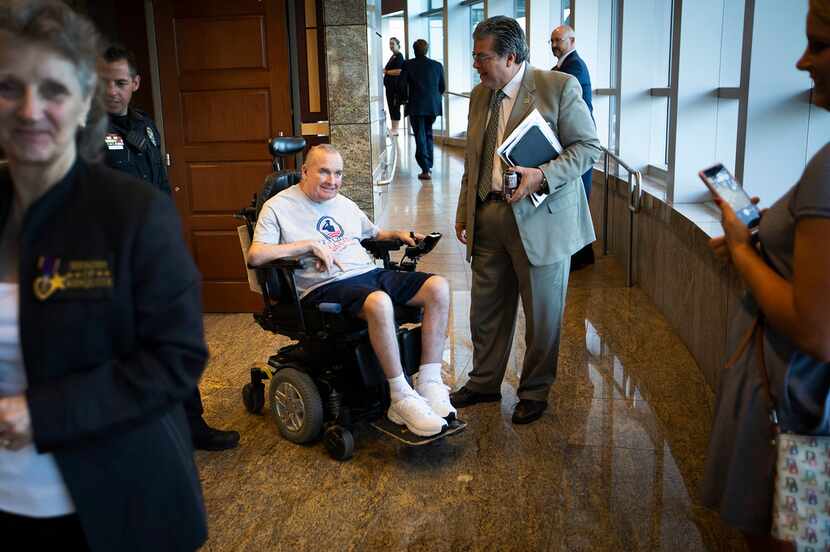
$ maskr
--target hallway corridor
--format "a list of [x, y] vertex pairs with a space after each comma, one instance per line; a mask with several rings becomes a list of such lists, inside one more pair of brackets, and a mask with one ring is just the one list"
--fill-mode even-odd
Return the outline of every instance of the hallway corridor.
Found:
[[[205, 551], [325, 550], [524, 551], [744, 550], [740, 538], [699, 506], [697, 500], [714, 399], [691, 355], [641, 290], [625, 288], [625, 272], [613, 257], [598, 257], [597, 265], [571, 274], [557, 380], [549, 398], [550, 406], [539, 421], [523, 427], [510, 422], [523, 349], [524, 326], [521, 318], [501, 404], [480, 404], [459, 412], [469, 425], [463, 433], [423, 447], [405, 447], [369, 428], [357, 433], [355, 458], [342, 464], [330, 459], [321, 443], [303, 447], [283, 441], [268, 413], [260, 417], [246, 413], [239, 394], [252, 364], [263, 362], [286, 339], [261, 331], [249, 314], [204, 316], [211, 359], [201, 385], [209, 423], [241, 430], [241, 447], [227, 452], [197, 452], [211, 532]], [[401, 132], [398, 176], [383, 192], [383, 208], [376, 220], [381, 227], [441, 232], [444, 238], [418, 268], [446, 276], [452, 287], [450, 330], [444, 355], [446, 380], [455, 390], [465, 382], [473, 360], [468, 324], [471, 272], [452, 230], [464, 157], [461, 149], [437, 147], [433, 181], [418, 181], [412, 140]]]

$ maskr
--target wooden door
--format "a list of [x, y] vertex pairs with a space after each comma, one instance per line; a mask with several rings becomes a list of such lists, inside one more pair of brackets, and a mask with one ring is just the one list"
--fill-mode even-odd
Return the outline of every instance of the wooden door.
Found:
[[292, 125], [287, 16], [285, 0], [179, 0], [154, 4], [166, 146], [171, 157], [170, 178], [176, 203], [181, 215], [187, 243], [203, 276], [204, 309], [208, 312], [248, 312], [262, 309], [262, 298], [249, 290], [236, 228], [240, 223], [232, 214], [249, 203], [253, 193], [261, 189], [264, 177], [271, 172], [271, 159], [267, 150], [267, 140], [281, 133], [292, 136]]

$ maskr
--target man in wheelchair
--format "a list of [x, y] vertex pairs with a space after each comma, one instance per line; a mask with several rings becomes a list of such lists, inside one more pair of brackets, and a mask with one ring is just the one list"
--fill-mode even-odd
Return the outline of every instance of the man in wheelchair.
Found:
[[[248, 263], [255, 267], [284, 257], [304, 257], [302, 268], [295, 273], [297, 288], [303, 304], [339, 303], [344, 311], [366, 321], [370, 342], [389, 384], [391, 401], [387, 414], [389, 420], [422, 437], [439, 434], [457, 412], [449, 400], [449, 389], [441, 380], [441, 361], [448, 320], [449, 288], [447, 281], [440, 276], [419, 272], [403, 272], [378, 268], [359, 241], [366, 238], [398, 239], [412, 246], [425, 236], [409, 232], [382, 230], [372, 223], [354, 202], [338, 193], [342, 184], [343, 160], [337, 149], [327, 143], [311, 148], [302, 169], [301, 181], [271, 198], [262, 206], [248, 253]], [[421, 361], [415, 390], [410, 386], [403, 372], [396, 335], [394, 308], [396, 304], [423, 307]]]

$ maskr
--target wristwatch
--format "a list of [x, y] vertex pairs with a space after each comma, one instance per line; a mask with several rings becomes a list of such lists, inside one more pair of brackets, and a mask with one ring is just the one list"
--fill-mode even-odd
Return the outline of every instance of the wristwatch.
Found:
[[540, 193], [549, 194], [550, 192], [548, 182], [544, 172], [542, 169], [539, 169], [542, 175], [542, 183], [539, 191]]

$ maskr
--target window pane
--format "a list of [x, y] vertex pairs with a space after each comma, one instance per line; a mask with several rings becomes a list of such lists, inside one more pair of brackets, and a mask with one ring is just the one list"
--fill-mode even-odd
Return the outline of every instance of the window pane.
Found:
[[603, 147], [610, 149], [608, 144], [609, 138], [609, 133], [611, 128], [609, 118], [610, 96], [594, 96], [592, 101], [593, 107], [593, 113], [596, 124], [598, 137]]
[[[595, 21], [585, 17], [580, 23], [581, 28], [577, 35], [579, 41], [591, 41], [580, 53], [588, 64], [592, 85], [596, 89], [614, 89], [617, 85], [616, 71], [618, 56], [616, 45], [618, 35], [617, 22], [618, 4], [617, 0], [607, 0], [596, 3]], [[616, 98], [612, 96], [593, 94], [594, 117], [600, 142], [609, 150], [614, 151], [617, 131], [616, 120]]]
[[524, 32], [527, 33], [526, 18], [526, 4], [525, 0], [514, 0], [514, 14], [511, 16], [515, 18]]
[[663, 168], [667, 167], [667, 144], [668, 114], [670, 102], [668, 97], [652, 97], [651, 102], [651, 138], [649, 152], [649, 163], [656, 166]]
[[[438, 15], [429, 17], [429, 48], [428, 57], [439, 62], [445, 66], [446, 62], [444, 54], [444, 33], [443, 16]], [[440, 131], [443, 127], [443, 117], [437, 117], [433, 126], [434, 131]]]
[[502, 0], [496, 1], [490, 0], [488, 7], [488, 16], [492, 17], [497, 15], [510, 17], [516, 19], [523, 31], [527, 34], [526, 21], [526, 0]]
[[[744, 20], [744, 0], [733, 0], [724, 4], [723, 25], [721, 45], [720, 87], [740, 87], [740, 74], [742, 59], [742, 44]], [[716, 157], [734, 173], [736, 157], [739, 102], [734, 99], [718, 98], [717, 121]]]
[[650, 59], [653, 69], [653, 87], [666, 87], [671, 86], [670, 79], [670, 72], [672, 48], [673, 6], [673, 0], [655, 0], [653, 14], [653, 47]]
[[[473, 52], [473, 45], [472, 32], [480, 22], [484, 20], [484, 6], [483, 2], [481, 4], [469, 5], [470, 31], [469, 36], [470, 34], [468, 51]], [[470, 63], [471, 77], [471, 89], [480, 83], [480, 78], [477, 71], [472, 67], [472, 63]]]
[[443, 17], [439, 15], [440, 16], [431, 16], [429, 19], [429, 38], [428, 36], [429, 48], [428, 57], [444, 64], [445, 62], [443, 49], [444, 45]]
[[[654, 0], [653, 11], [654, 22], [652, 40], [652, 50], [654, 54], [649, 58], [652, 65], [652, 87], [657, 88], [672, 87], [671, 76], [672, 42], [673, 24], [673, 0]], [[668, 168], [668, 160], [667, 149], [668, 143], [670, 99], [666, 97], [652, 96], [651, 101], [651, 136], [648, 163], [663, 168]]]

